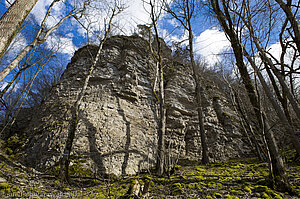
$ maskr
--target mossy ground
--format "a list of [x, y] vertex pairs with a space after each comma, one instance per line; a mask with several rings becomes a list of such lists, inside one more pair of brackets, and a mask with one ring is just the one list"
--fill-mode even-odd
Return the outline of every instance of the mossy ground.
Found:
[[225, 198], [229, 199], [244, 198], [300, 198], [300, 166], [295, 164], [288, 166], [289, 180], [298, 195], [291, 196], [287, 193], [280, 193], [269, 188], [266, 180], [268, 176], [268, 165], [253, 159], [238, 160], [215, 163], [204, 166], [194, 165], [186, 165], [178, 166], [174, 174], [167, 177], [156, 177], [155, 175], [147, 174], [127, 177], [95, 178], [72, 178], [71, 184], [63, 184], [52, 176], [35, 175], [28, 169], [19, 166], [2, 155], [0, 164], [1, 172], [1, 176], [7, 179], [7, 182], [0, 184], [0, 198], [24, 197], [35, 198], [119, 198], [126, 193], [133, 181], [138, 182], [142, 185], [146, 180], [151, 180], [149, 192], [147, 198]]

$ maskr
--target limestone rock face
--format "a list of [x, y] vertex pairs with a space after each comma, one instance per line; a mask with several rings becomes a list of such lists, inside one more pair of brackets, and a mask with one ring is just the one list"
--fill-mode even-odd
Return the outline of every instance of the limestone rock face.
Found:
[[[81, 107], [78, 128], [74, 142], [72, 156], [86, 160], [87, 167], [95, 168], [99, 173], [132, 174], [153, 164], [155, 159], [156, 139], [156, 108], [149, 77], [149, 58], [134, 48], [145, 41], [139, 39], [133, 40], [123, 37], [115, 38], [108, 42], [104, 49], [101, 59], [91, 77]], [[90, 53], [93, 57], [98, 47], [88, 46], [78, 50], [62, 76], [59, 84], [54, 87], [49, 99], [42, 105], [41, 110], [33, 121], [28, 130], [36, 134], [31, 141], [25, 162], [41, 170], [46, 169], [56, 164], [61, 157], [67, 136], [68, 130], [68, 121], [70, 117], [70, 108], [74, 103], [83, 83], [85, 75], [91, 63]]]
[[[201, 143], [198, 122], [195, 87], [191, 69], [185, 66], [178, 66], [175, 69], [176, 72], [169, 72], [167, 76], [167, 84], [165, 90], [167, 113], [167, 141], [166, 146], [170, 148], [172, 152], [170, 156], [174, 157], [178, 156], [182, 159], [195, 160], [201, 159]], [[247, 154], [252, 153], [245, 142], [245, 137], [242, 132], [238, 122], [239, 120], [233, 110], [230, 109], [227, 103], [225, 95], [216, 87], [214, 82], [208, 79], [208, 77], [202, 77], [202, 81], [201, 83], [203, 90], [202, 101], [202, 105], [204, 113], [204, 124], [208, 149], [208, 154], [211, 162], [220, 161], [229, 159], [238, 158]]]
[[[133, 174], [153, 166], [156, 158], [158, 114], [157, 101], [153, 93], [155, 63], [147, 47], [147, 42], [138, 37], [115, 36], [109, 39], [105, 45], [101, 57], [90, 79], [81, 108], [78, 127], [72, 150], [72, 160], [71, 165], [77, 164], [100, 174], [107, 173], [113, 173], [117, 175], [126, 174]], [[55, 166], [63, 155], [64, 146], [67, 136], [70, 117], [70, 108], [74, 104], [83, 84], [86, 73], [97, 50], [97, 46], [86, 46], [77, 51], [69, 64], [60, 81], [52, 90], [49, 98], [41, 106], [39, 111], [35, 113], [26, 130], [30, 138], [27, 144], [27, 150], [22, 162], [42, 171]], [[167, 113], [167, 134], [166, 146], [168, 159], [174, 161], [179, 158], [199, 160], [201, 156], [201, 144], [198, 130], [195, 100], [195, 85], [192, 76], [191, 69], [180, 64], [169, 60], [167, 63], [172, 65], [172, 70], [166, 70], [165, 92]], [[241, 131], [238, 127], [238, 119], [230, 108], [226, 106], [226, 101], [217, 89], [211, 87], [208, 81], [204, 85], [203, 103], [205, 114], [205, 126], [209, 149], [209, 154], [212, 161], [216, 161], [239, 157], [248, 153], [248, 149], [245, 145]]]

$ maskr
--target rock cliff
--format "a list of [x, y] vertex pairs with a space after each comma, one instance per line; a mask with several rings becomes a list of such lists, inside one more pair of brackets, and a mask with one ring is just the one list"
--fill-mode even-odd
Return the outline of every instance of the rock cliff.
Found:
[[[105, 44], [101, 58], [92, 74], [81, 108], [78, 127], [73, 148], [71, 165], [78, 164], [82, 167], [99, 174], [112, 173], [117, 175], [133, 174], [153, 166], [156, 157], [157, 135], [157, 102], [153, 92], [154, 73], [155, 63], [148, 49], [146, 41], [139, 37], [113, 36]], [[58, 84], [54, 86], [49, 97], [32, 117], [27, 127], [26, 131], [30, 138], [27, 144], [27, 149], [23, 159], [24, 163], [37, 169], [43, 171], [56, 165], [63, 154], [64, 145], [67, 137], [68, 123], [70, 116], [70, 108], [74, 103], [80, 90], [93, 57], [97, 51], [97, 46], [85, 46], [77, 51], [72, 59]], [[166, 48], [166, 54], [165, 91], [167, 114], [166, 144], [168, 160], [173, 162], [177, 159], [188, 159], [199, 160], [201, 156], [201, 145], [198, 131], [194, 89], [195, 85], [190, 68], [177, 61], [172, 60], [171, 52]], [[204, 91], [203, 102], [205, 118], [205, 126], [208, 143], [210, 160], [217, 161], [240, 157], [251, 152], [245, 143], [245, 139], [239, 126], [239, 120], [233, 110], [231, 110], [222, 91], [210, 80], [203, 78]]]

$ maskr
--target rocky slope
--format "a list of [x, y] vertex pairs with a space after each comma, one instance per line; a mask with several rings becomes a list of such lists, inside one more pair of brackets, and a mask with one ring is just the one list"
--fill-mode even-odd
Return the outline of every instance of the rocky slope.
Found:
[[[72, 154], [72, 164], [99, 174], [109, 173], [120, 174], [133, 174], [153, 166], [156, 157], [157, 129], [157, 102], [153, 92], [154, 73], [155, 63], [148, 49], [146, 41], [136, 36], [127, 37], [123, 36], [114, 36], [107, 41], [99, 62], [91, 77], [81, 108], [79, 123]], [[33, 116], [25, 130], [30, 138], [27, 143], [27, 149], [24, 155], [23, 162], [27, 165], [43, 171], [56, 165], [61, 157], [67, 135], [68, 123], [70, 116], [70, 108], [74, 103], [83, 83], [86, 74], [91, 63], [92, 58], [97, 51], [97, 46], [85, 46], [77, 51], [72, 59], [58, 84], [54, 86], [48, 99]], [[167, 112], [167, 140], [166, 145], [168, 158], [171, 163], [178, 159], [188, 159], [199, 160], [201, 156], [201, 145], [198, 131], [195, 98], [195, 86], [190, 68], [177, 61], [172, 60], [171, 52], [166, 48], [165, 92]], [[209, 156], [212, 161], [217, 161], [240, 157], [251, 152], [245, 143], [245, 139], [239, 127], [238, 119], [235, 113], [230, 108], [221, 90], [216, 87], [213, 81], [203, 78], [204, 91], [203, 102], [205, 118], [205, 126], [209, 149]]]

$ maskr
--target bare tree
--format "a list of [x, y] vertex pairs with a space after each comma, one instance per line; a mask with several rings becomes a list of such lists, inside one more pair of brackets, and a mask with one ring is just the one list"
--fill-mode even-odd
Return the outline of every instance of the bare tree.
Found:
[[[156, 165], [157, 174], [162, 176], [166, 169], [165, 166], [166, 162], [165, 149], [165, 140], [166, 118], [165, 102], [164, 93], [164, 69], [163, 56], [161, 38], [159, 38], [159, 34], [158, 30], [157, 25], [162, 9], [162, 5], [156, 0], [149, 0], [149, 2], [144, 2], [150, 5], [150, 11], [151, 25], [148, 30], [149, 43], [152, 54], [156, 62], [156, 71], [153, 91], [158, 100], [159, 104], [159, 115], [158, 138], [158, 147]], [[158, 97], [155, 90], [156, 88], [156, 84], [158, 78], [159, 82], [159, 90]], [[154, 41], [152, 41], [152, 34], [151, 27], [153, 28], [154, 32]], [[152, 42], [155, 44], [155, 50], [152, 44]]]
[[[284, 12], [287, 18], [287, 19], [290, 23], [293, 30], [294, 34], [293, 40], [295, 41], [299, 54], [300, 52], [300, 30], [298, 22], [293, 12], [292, 11], [291, 7], [292, 3], [292, 0], [287, 0], [287, 3], [286, 3], [282, 0], [275, 0], [280, 6], [281, 8]], [[298, 1], [298, 7], [299, 5], [300, 1], [299, 3]]]
[[115, 16], [120, 13], [123, 9], [123, 8], [118, 5], [116, 1], [115, 0], [115, 4], [111, 9], [111, 14], [108, 20], [105, 17], [104, 22], [104, 34], [102, 38], [100, 38], [100, 44], [96, 55], [93, 59], [92, 63], [85, 78], [83, 85], [80, 92], [77, 97], [76, 101], [73, 107], [71, 107], [71, 114], [72, 116], [69, 123], [68, 138], [67, 136], [66, 144], [64, 150], [63, 155], [60, 161], [60, 179], [63, 181], [69, 181], [69, 172], [70, 156], [74, 139], [75, 137], [75, 132], [76, 132], [79, 119], [79, 116], [81, 104], [83, 98], [88, 85], [89, 80], [100, 58], [100, 57], [103, 47], [104, 44], [108, 38], [112, 28], [113, 23], [112, 23]]
[[16, 0], [3, 15], [0, 20], [0, 58], [9, 46], [17, 31], [34, 6], [37, 2], [39, 0]]
[[169, 4], [165, 1], [166, 11], [174, 17], [183, 27], [188, 33], [189, 50], [190, 62], [193, 72], [193, 76], [195, 81], [196, 87], [195, 86], [198, 120], [201, 140], [202, 154], [202, 164], [209, 164], [208, 150], [205, 132], [204, 123], [204, 119], [202, 103], [201, 97], [204, 95], [203, 90], [200, 79], [200, 72], [198, 67], [195, 62], [194, 53], [193, 40], [194, 38], [192, 26], [192, 19], [194, 16], [197, 2], [194, 0], [176, 0]]
[[26, 55], [29, 52], [36, 47], [37, 44], [40, 44], [46, 41], [47, 37], [56, 29], [67, 19], [79, 13], [83, 12], [85, 8], [79, 9], [80, 10], [75, 9], [65, 16], [56, 24], [48, 30], [45, 33], [44, 31], [46, 24], [46, 22], [51, 13], [51, 10], [53, 7], [59, 0], [54, 0], [51, 4], [41, 24], [41, 26], [33, 41], [23, 49], [9, 65], [4, 69], [0, 72], [0, 83], [17, 65]]
[[[247, 89], [248, 95], [258, 121], [260, 129], [266, 139], [269, 151], [270, 157], [270, 172], [271, 182], [275, 182], [274, 186], [279, 189], [287, 191], [291, 191], [287, 178], [285, 168], [276, 142], [271, 128], [266, 119], [267, 118], [260, 105], [259, 100], [244, 62], [244, 50], [243, 45], [240, 40], [238, 34], [241, 31], [239, 27], [241, 19], [240, 20], [238, 16], [235, 21], [230, 13], [231, 1], [220, 0], [221, 6], [219, 4], [219, 0], [210, 0], [211, 5], [213, 13], [215, 14], [230, 42], [236, 59], [236, 64], [239, 70], [242, 79], [246, 89]], [[242, 2], [245, 3], [245, 1]]]
[[[296, 149], [298, 155], [300, 155], [300, 143], [297, 137], [293, 128], [288, 120], [287, 116], [286, 115], [277, 102], [275, 98], [271, 92], [263, 76], [253, 60], [250, 56], [245, 48], [243, 48], [243, 51], [245, 56], [254, 70], [258, 77], [263, 87], [264, 91], [268, 97], [273, 107], [281, 121], [284, 125], [285, 128], [291, 137], [293, 139], [291, 139], [293, 144]], [[249, 10], [248, 7], [250, 6], [245, 6], [247, 15], [247, 18], [238, 13], [238, 15], [248, 29], [251, 37], [256, 47], [259, 51], [260, 52], [260, 56], [265, 64], [271, 64], [272, 68], [275, 73], [276, 77], [278, 77], [282, 87], [289, 99], [293, 98], [292, 100], [295, 105], [296, 109], [294, 110], [297, 110], [297, 102], [292, 95], [286, 85], [281, 75], [274, 66], [272, 62], [267, 56], [266, 52], [261, 46], [257, 36], [256, 35], [253, 27], [251, 21]]]

